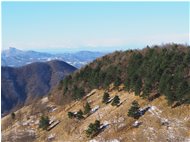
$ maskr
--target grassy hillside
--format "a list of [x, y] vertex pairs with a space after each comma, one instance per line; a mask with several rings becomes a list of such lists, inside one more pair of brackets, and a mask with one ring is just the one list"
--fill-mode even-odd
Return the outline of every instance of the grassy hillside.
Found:
[[113, 82], [115, 87], [119, 86], [120, 84], [124, 84], [126, 90], [135, 92], [135, 94], [144, 98], [149, 98], [152, 93], [165, 95], [169, 104], [173, 104], [178, 105], [184, 103], [190, 103], [190, 48], [184, 45], [170, 44], [167, 45], [157, 46], [151, 47], [147, 47], [142, 50], [128, 50], [124, 52], [118, 51], [95, 60], [95, 61], [85, 66], [85, 67], [71, 75], [67, 76], [64, 80], [61, 81], [58, 88], [59, 89], [58, 94], [61, 95], [59, 101], [62, 101], [63, 104], [65, 100], [64, 98], [70, 98], [70, 100], [74, 99], [75, 100], [80, 99], [91, 90], [95, 88], [101, 88], [106, 89]]
[[[112, 89], [112, 91], [107, 91], [112, 99], [115, 95], [119, 96], [121, 104], [118, 106], [111, 106], [112, 103], [106, 104], [101, 102], [105, 91], [104, 89], [94, 89], [91, 94], [79, 101], [73, 101], [66, 105], [57, 106], [46, 98], [39, 101], [34, 104], [24, 107], [15, 113], [15, 117], [13, 120], [10, 114], [2, 119], [2, 141], [7, 142], [13, 141], [16, 142], [26, 142], [26, 138], [28, 142], [44, 142], [48, 141], [57, 142], [63, 141], [76, 142], [92, 142], [91, 140], [99, 142], [106, 141], [125, 142], [143, 142], [141, 141], [149, 142], [156, 141], [166, 142], [170, 141], [175, 142], [188, 142], [190, 139], [190, 112], [189, 114], [190, 105], [182, 105], [172, 109], [168, 106], [164, 96], [157, 98], [150, 102], [122, 89]], [[84, 113], [84, 106], [88, 101], [92, 109], [99, 107], [98, 109], [89, 115], [84, 115], [83, 119], [68, 118], [68, 112], [75, 112], [81, 109]], [[148, 107], [149, 109], [140, 118], [136, 119], [128, 116], [128, 112], [134, 100], [138, 102], [141, 111]], [[39, 121], [42, 115], [47, 116], [52, 120], [61, 122], [52, 129], [48, 131], [39, 128]], [[107, 126], [94, 137], [87, 137], [86, 132], [85, 132], [90, 124], [95, 122], [95, 120], [99, 120], [101, 125], [105, 125]], [[138, 121], [138, 127], [133, 125]]]

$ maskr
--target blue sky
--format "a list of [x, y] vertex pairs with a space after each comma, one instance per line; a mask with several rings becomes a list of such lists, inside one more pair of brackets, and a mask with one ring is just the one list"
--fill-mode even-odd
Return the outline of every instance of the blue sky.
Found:
[[3, 49], [9, 48], [10, 46], [25, 50], [52, 51], [56, 52], [63, 51], [88, 50], [97, 50], [101, 51], [118, 50], [130, 48], [136, 48], [143, 47], [146, 45], [152, 45], [172, 42], [189, 44], [189, 2], [2, 2], [2, 45]]

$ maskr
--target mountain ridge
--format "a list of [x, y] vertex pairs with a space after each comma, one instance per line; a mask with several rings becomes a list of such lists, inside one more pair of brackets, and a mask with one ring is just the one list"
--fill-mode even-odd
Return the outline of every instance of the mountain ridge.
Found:
[[67, 75], [76, 70], [76, 68], [62, 61], [56, 60], [47, 62], [39, 62], [31, 63], [31, 64], [20, 67], [15, 68], [11, 67], [1, 67], [1, 72], [2, 72], [1, 76], [2, 80], [2, 92], [1, 90], [2, 98], [1, 102], [2, 104], [2, 113], [5, 113], [6, 111], [10, 111], [12, 108], [22, 106], [25, 104], [31, 103], [34, 100], [47, 94], [52, 88], [52, 86], [54, 86], [62, 79]]
[[99, 52], [85, 51], [81, 51], [74, 53], [61, 53], [53, 54], [41, 52], [32, 51], [32, 50], [25, 51], [12, 47], [8, 48], [10, 49], [4, 50], [2, 51], [1, 56], [1, 65], [6, 66], [18, 67], [21, 66], [35, 62], [44, 62], [52, 60], [61, 60], [66, 62], [78, 68], [79, 68], [92, 61], [93, 60], [106, 54], [107, 53]]
[[147, 47], [141, 50], [137, 50], [117, 51], [111, 54], [109, 54], [95, 60], [89, 64], [72, 74], [68, 76], [62, 81], [60, 82], [61, 90], [56, 90], [65, 96], [70, 97], [75, 100], [82, 98], [86, 94], [91, 90], [97, 88], [102, 88], [106, 89], [112, 82], [116, 86], [120, 85], [121, 83], [125, 84], [126, 90], [130, 91], [134, 91], [136, 94], [146, 98], [150, 96], [148, 94], [156, 91], [158, 93], [163, 94], [168, 98], [168, 103], [172, 104], [179, 103], [189, 103], [190, 81], [188, 77], [190, 76], [190, 64], [190, 49], [188, 46], [177, 44], [168, 44], [160, 46]]

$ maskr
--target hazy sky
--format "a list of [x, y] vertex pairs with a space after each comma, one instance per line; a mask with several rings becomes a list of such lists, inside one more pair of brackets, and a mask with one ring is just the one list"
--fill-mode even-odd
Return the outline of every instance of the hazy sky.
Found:
[[3, 49], [10, 47], [15, 47], [20, 49], [29, 50], [47, 51], [70, 50], [115, 50], [143, 47], [146, 45], [159, 44], [171, 42], [180, 43], [185, 43], [189, 44], [189, 2], [2, 2], [2, 44]]

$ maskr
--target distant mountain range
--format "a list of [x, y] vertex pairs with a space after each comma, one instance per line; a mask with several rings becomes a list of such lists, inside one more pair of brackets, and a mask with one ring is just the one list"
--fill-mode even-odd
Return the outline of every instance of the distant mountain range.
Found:
[[[27, 65], [20, 67], [15, 68], [11, 67], [1, 67], [1, 112], [2, 114], [6, 114], [8, 112], [13, 109], [15, 110], [21, 107], [25, 104], [27, 104], [31, 103], [37, 99], [42, 97], [48, 93], [52, 87], [58, 84], [65, 76], [70, 74], [71, 73], [76, 70], [76, 68], [62, 61], [54, 60], [55, 61], [43, 62], [37, 62]], [[38, 55], [35, 51], [33, 55]]]
[[44, 62], [54, 60], [61, 60], [66, 62], [71, 65], [77, 67], [75, 68], [80, 68], [90, 62], [97, 58], [102, 56], [106, 54], [107, 53], [100, 52], [82, 51], [81, 51], [74, 53], [70, 53], [52, 54], [39, 52], [33, 51], [25, 51], [10, 47], [9, 49], [2, 51], [1, 56], [1, 66], [19, 67], [21, 66], [35, 62]]

